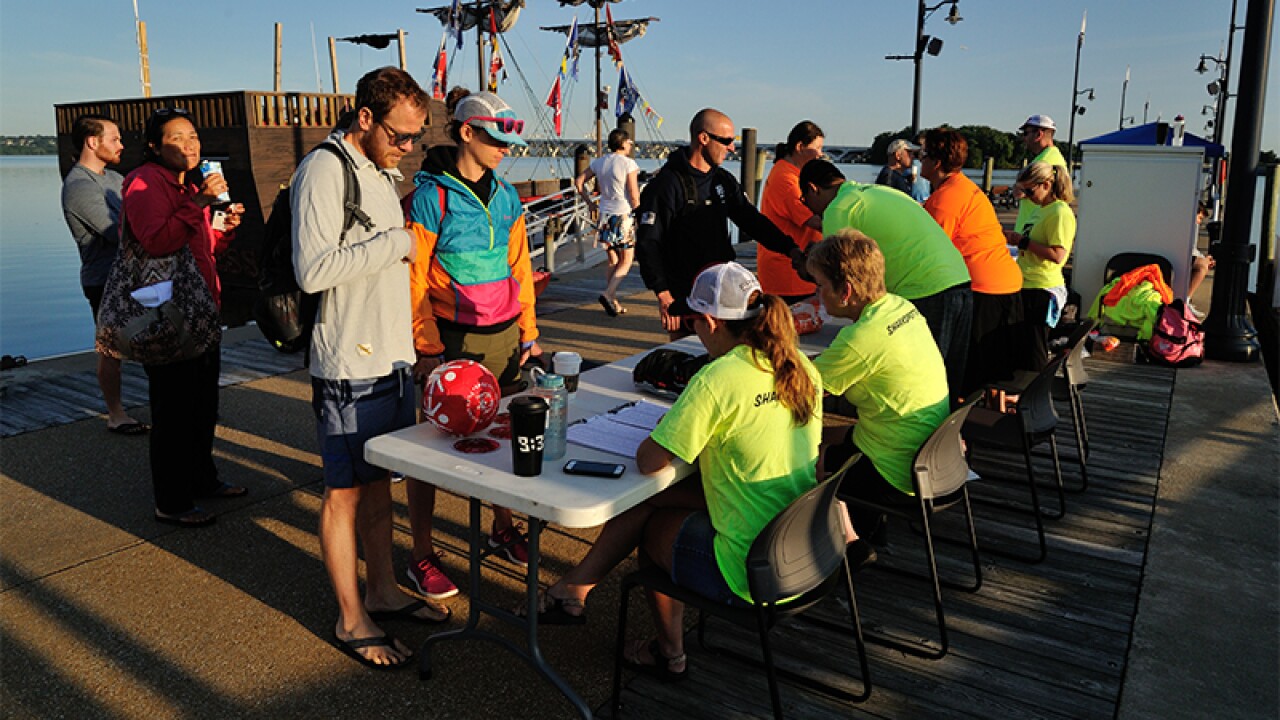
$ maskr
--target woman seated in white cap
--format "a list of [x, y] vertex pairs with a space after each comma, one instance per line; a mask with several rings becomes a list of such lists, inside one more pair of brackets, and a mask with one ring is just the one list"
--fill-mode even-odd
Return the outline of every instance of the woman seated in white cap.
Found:
[[[636, 459], [638, 470], [650, 474], [666, 469], [677, 458], [697, 465], [700, 471], [608, 522], [583, 561], [547, 590], [542, 599], [541, 622], [553, 624], [583, 624], [583, 601], [595, 585], [633, 550], [640, 549], [640, 563], [655, 564], [668, 571], [675, 582], [726, 604], [744, 604], [750, 600], [744, 561], [754, 539], [775, 516], [816, 483], [815, 467], [822, 424], [818, 372], [799, 350], [790, 310], [778, 296], [764, 294], [754, 274], [733, 262], [710, 266], [697, 276], [687, 302], [695, 331], [713, 360], [693, 377], [670, 411], [640, 446]], [[628, 667], [669, 681], [684, 678], [683, 605], [656, 592], [649, 597], [659, 634], [654, 640], [634, 643], [624, 651]]]

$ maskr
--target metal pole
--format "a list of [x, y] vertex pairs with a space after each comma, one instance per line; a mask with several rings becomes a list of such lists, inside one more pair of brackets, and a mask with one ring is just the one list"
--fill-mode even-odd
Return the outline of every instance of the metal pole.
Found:
[[916, 42], [914, 57], [914, 74], [911, 134], [912, 140], [918, 136], [920, 127], [920, 104], [921, 98], [922, 64], [924, 49], [923, 45], [925, 16], [926, 9], [925, 0], [918, 0], [918, 12]]
[[[1125, 79], [1122, 87], [1122, 91], [1120, 107], [1120, 112], [1119, 125], [1118, 129], [1123, 130], [1125, 115], [1125, 101], [1127, 93], [1127, 89], [1130, 78], [1130, 69], [1127, 65]], [[1144, 124], [1146, 119], [1144, 109]]]
[[596, 156], [600, 158], [603, 154], [603, 127], [601, 101], [601, 52], [600, 43], [601, 33], [599, 3], [594, 5], [594, 28], [597, 41], [594, 51], [595, 57], [595, 92], [593, 100], [595, 106]]
[[397, 42], [399, 54], [399, 68], [403, 71], [407, 71], [405, 43], [405, 38], [406, 32], [402, 29], [398, 29], [397, 34]]
[[137, 30], [140, 53], [141, 71], [142, 86], [144, 97], [150, 98], [152, 93], [149, 65], [149, 56], [146, 25], [145, 21], [137, 21]]
[[[1083, 19], [1081, 29], [1078, 36], [1075, 61], [1071, 107], [1071, 115], [1069, 123], [1068, 150], [1068, 167], [1074, 167], [1075, 147], [1074, 142], [1074, 128], [1078, 105], [1078, 81], [1081, 53], [1085, 37], [1085, 23]], [[1084, 17], [1087, 19], [1087, 10]]]
[[484, 24], [480, 18], [480, 3], [476, 4], [477, 19], [475, 27], [476, 31], [477, 46], [477, 93], [486, 89], [484, 59], [484, 34], [483, 30]]
[[1227, 204], [1222, 241], [1210, 249], [1217, 262], [1210, 314], [1205, 323], [1207, 356], [1214, 359], [1242, 362], [1256, 361], [1260, 349], [1257, 334], [1245, 311], [1249, 265], [1257, 247], [1249, 242], [1260, 144], [1275, 0], [1250, 0], [1247, 9], [1232, 142], [1232, 149], [1227, 189], [1231, 192], [1231, 202]]

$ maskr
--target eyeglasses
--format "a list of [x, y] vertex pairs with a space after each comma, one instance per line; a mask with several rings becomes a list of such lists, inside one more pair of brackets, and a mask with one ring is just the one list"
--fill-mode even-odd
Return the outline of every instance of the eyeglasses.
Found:
[[701, 131], [706, 134], [709, 138], [726, 147], [732, 146], [736, 139], [731, 136], [721, 136], [714, 134], [706, 130]]
[[522, 134], [525, 124], [523, 120], [512, 117], [470, 116], [463, 124], [470, 124], [474, 121], [481, 122], [492, 122], [496, 124], [500, 132], [509, 134], [513, 133], [517, 135]]
[[407, 143], [416, 144], [426, 133], [425, 128], [416, 132], [398, 132], [383, 121], [378, 121], [378, 125], [382, 127], [388, 134], [390, 143], [394, 146], [402, 146]]

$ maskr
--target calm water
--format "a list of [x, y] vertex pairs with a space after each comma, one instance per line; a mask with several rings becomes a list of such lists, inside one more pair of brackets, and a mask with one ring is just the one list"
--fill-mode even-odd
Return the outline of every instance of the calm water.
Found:
[[[34, 359], [92, 349], [94, 328], [89, 308], [79, 285], [79, 255], [60, 212], [60, 180], [55, 156], [37, 157], [0, 157], [0, 354], [21, 355]], [[512, 182], [537, 177], [570, 176], [572, 163], [535, 158], [520, 158], [504, 162], [501, 173]], [[846, 165], [841, 168], [851, 181], [872, 182], [880, 168], [867, 165]], [[642, 169], [652, 171], [660, 167], [660, 160], [638, 160]], [[725, 168], [736, 175], [739, 170], [737, 163], [727, 163]], [[1001, 172], [997, 174], [997, 182], [1008, 182]]]

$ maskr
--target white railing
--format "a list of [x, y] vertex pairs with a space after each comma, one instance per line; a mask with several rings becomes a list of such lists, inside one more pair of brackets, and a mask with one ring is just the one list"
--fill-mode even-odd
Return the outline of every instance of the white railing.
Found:
[[568, 188], [525, 204], [527, 233], [529, 238], [532, 263], [535, 268], [544, 267], [550, 272], [556, 273], [556, 251], [570, 244], [576, 246], [576, 257], [572, 264], [580, 266], [587, 266], [587, 255], [591, 247], [594, 231], [592, 219], [585, 203], [573, 188]]

